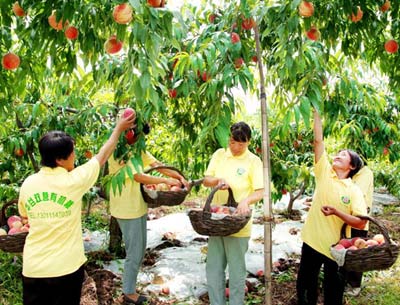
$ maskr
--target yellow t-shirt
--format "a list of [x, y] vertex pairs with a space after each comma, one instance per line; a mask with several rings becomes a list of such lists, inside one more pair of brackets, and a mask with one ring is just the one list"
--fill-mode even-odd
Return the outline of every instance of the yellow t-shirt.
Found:
[[[247, 197], [256, 190], [264, 188], [263, 181], [263, 168], [261, 159], [259, 157], [247, 150], [241, 156], [233, 156], [229, 149], [220, 148], [213, 155], [204, 176], [211, 176], [225, 179], [231, 188], [236, 202], [238, 203]], [[228, 190], [221, 190], [216, 192], [213, 198], [213, 204], [226, 204], [228, 197]], [[230, 236], [235, 237], [247, 237], [251, 236], [252, 219], [250, 219], [246, 226], [238, 232]]]
[[350, 178], [346, 179], [339, 179], [332, 167], [328, 159], [326, 152], [324, 152], [320, 159], [315, 165], [315, 176], [316, 184], [313, 199], [313, 203], [309, 211], [304, 225], [302, 231], [302, 240], [315, 250], [324, 255], [332, 259], [330, 252], [330, 247], [339, 241], [341, 229], [344, 222], [338, 217], [333, 215], [329, 216], [325, 216], [321, 211], [322, 205], [330, 205], [345, 213], [353, 215], [366, 215], [366, 205], [361, 190], [353, 182]]
[[[110, 191], [110, 212], [113, 217], [124, 219], [132, 219], [141, 217], [147, 213], [147, 205], [144, 201], [140, 189], [140, 183], [133, 180], [127, 175], [126, 178], [121, 194], [117, 189], [116, 192]], [[129, 166], [134, 174], [138, 172], [130, 161], [128, 164], [120, 164], [111, 156], [108, 161], [109, 163], [109, 170], [110, 174], [114, 174], [124, 166]], [[141, 156], [144, 168], [145, 168], [158, 161], [149, 152], [142, 152]]]
[[100, 168], [100, 164], [96, 158], [92, 158], [90, 161], [76, 168], [69, 172], [61, 167], [52, 168], [44, 167], [38, 172], [28, 177], [21, 186], [18, 206], [20, 215], [28, 217], [30, 225], [23, 252], [23, 275], [27, 277], [39, 278], [48, 277], [58, 277], [75, 272], [86, 260], [82, 238], [81, 218], [82, 202], [82, 197], [94, 184], [97, 180]]

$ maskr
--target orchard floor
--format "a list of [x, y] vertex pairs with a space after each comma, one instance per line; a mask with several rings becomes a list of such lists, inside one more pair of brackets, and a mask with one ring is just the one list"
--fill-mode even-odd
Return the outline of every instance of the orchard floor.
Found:
[[[274, 272], [272, 278], [271, 285], [272, 289], [272, 305], [296, 305], [296, 277], [299, 259], [298, 254], [294, 256], [280, 261], [280, 264], [274, 264], [273, 268]], [[83, 305], [118, 305], [123, 304], [118, 300], [121, 293], [121, 281], [120, 277], [99, 270], [95, 262], [104, 261], [111, 259], [106, 253], [92, 253], [91, 262], [88, 266], [88, 272], [95, 280], [97, 288], [97, 302], [87, 302]], [[381, 277], [384, 279], [391, 276], [383, 272], [383, 275], [375, 274], [367, 274], [364, 278], [364, 288], [361, 294], [358, 298], [345, 297], [345, 305], [349, 305], [380, 304], [384, 305], [393, 303], [379, 302], [370, 302], [376, 293], [374, 283], [371, 279], [373, 277]], [[246, 297], [246, 305], [255, 304], [264, 304], [265, 294], [265, 288], [264, 279], [250, 274], [246, 283], [248, 290]], [[177, 301], [173, 296], [164, 294], [160, 291], [157, 293], [147, 293], [143, 293], [149, 296], [149, 305], [166, 305], [179, 304], [204, 305], [209, 304], [207, 293], [203, 293], [197, 300], [188, 302]], [[392, 239], [396, 240], [400, 240], [400, 213], [398, 213], [398, 207], [385, 210], [382, 215], [379, 215], [379, 219], [385, 219], [384, 223]], [[177, 212], [172, 208], [161, 208], [152, 210], [154, 218], [162, 217], [168, 214]], [[144, 264], [151, 265], [157, 260], [157, 251], [148, 251]], [[399, 268], [399, 259], [395, 266], [390, 269], [392, 273], [395, 270], [398, 274]], [[376, 227], [371, 226], [371, 234], [380, 233]], [[323, 296], [320, 296], [319, 305], [323, 303]], [[169, 241], [173, 247], [173, 241]], [[96, 271], [101, 273], [96, 275]]]

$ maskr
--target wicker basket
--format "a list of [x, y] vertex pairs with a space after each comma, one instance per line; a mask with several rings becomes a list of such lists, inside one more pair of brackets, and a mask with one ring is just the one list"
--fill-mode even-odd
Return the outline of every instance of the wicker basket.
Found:
[[[383, 223], [369, 216], [357, 216], [363, 219], [365, 219], [378, 226], [379, 229], [384, 237], [385, 241], [383, 244], [356, 250], [346, 250], [343, 268], [349, 271], [364, 272], [366, 271], [387, 269], [393, 265], [397, 259], [399, 252], [399, 246], [394, 242], [390, 238], [387, 230]], [[344, 224], [341, 231], [341, 237], [345, 239], [346, 224]], [[366, 240], [368, 238], [362, 238]]]
[[[8, 235], [0, 236], [0, 249], [6, 252], [15, 253], [19, 253], [23, 251], [23, 249], [25, 242], [26, 237], [28, 234], [28, 232], [22, 232], [24, 233], [20, 233], [13, 235]], [[6, 211], [10, 206], [15, 205], [16, 205], [18, 201], [17, 200], [13, 200], [4, 204], [1, 209], [0, 222], [0, 226], [4, 226], [7, 224], [7, 220]]]
[[[221, 188], [216, 186], [211, 192], [208, 197], [204, 206], [203, 210], [197, 210], [191, 209], [188, 213], [191, 223], [193, 227], [196, 232], [202, 235], [215, 236], [227, 236], [235, 233], [241, 230], [247, 223], [251, 216], [251, 212], [247, 215], [227, 215], [221, 219], [212, 219], [211, 206], [211, 202], [215, 193]], [[229, 194], [227, 202], [224, 206], [237, 207], [237, 202], [236, 204], [231, 188], [228, 189]]]
[[[183, 202], [193, 186], [202, 184], [203, 179], [196, 180], [190, 181], [190, 185], [189, 189], [183, 189], [179, 191], [154, 191], [156, 197], [152, 198], [144, 189], [144, 185], [140, 183], [140, 189], [144, 200], [148, 205], [148, 207], [153, 208], [161, 206], [173, 206], [181, 204]], [[145, 171], [146, 174], [150, 173], [159, 169], [169, 169], [173, 170], [177, 172], [184, 177], [185, 177], [179, 170], [173, 167], [169, 166], [158, 166], [149, 169]]]

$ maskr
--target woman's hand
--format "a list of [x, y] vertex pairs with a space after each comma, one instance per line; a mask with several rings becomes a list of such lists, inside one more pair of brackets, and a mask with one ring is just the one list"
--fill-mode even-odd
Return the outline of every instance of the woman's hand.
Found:
[[325, 216], [336, 215], [336, 208], [335, 208], [331, 206], [325, 205], [327, 206], [322, 206], [321, 210], [322, 212]]
[[235, 213], [235, 214], [240, 215], [245, 215], [249, 214], [251, 210], [250, 209], [248, 204], [247, 201], [241, 201], [238, 205], [236, 210]]
[[225, 179], [220, 178], [218, 181], [217, 187], [220, 187], [221, 190], [225, 190], [229, 188], [230, 187], [228, 183], [227, 183]]
[[177, 180], [179, 179], [171, 178], [166, 178], [165, 181], [166, 184], [170, 186], [176, 186], [181, 187], [181, 181]]

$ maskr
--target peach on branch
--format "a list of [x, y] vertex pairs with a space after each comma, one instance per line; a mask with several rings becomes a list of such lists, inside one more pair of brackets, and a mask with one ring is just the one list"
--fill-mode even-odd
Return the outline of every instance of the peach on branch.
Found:
[[312, 27], [306, 32], [306, 36], [311, 40], [316, 41], [320, 38], [320, 33], [318, 29], [313, 26], [314, 27]]
[[133, 16], [133, 10], [129, 3], [123, 3], [114, 7], [113, 13], [113, 17], [116, 22], [120, 24], [127, 24], [132, 20]]
[[384, 4], [380, 7], [380, 10], [383, 12], [385, 12], [389, 10], [391, 5], [389, 0], [386, 0]]
[[314, 13], [314, 7], [312, 2], [304, 1], [302, 1], [299, 5], [298, 9], [299, 11], [300, 16], [305, 17], [311, 17]]
[[391, 54], [396, 53], [398, 50], [398, 43], [394, 40], [393, 39], [386, 41], [386, 42], [384, 46], [386, 51]]
[[64, 33], [66, 38], [70, 40], [74, 40], [78, 38], [79, 32], [77, 28], [73, 26], [68, 26], [70, 27], [67, 27]]
[[236, 69], [242, 68], [241, 67], [244, 63], [244, 62], [243, 58], [239, 57], [241, 58], [236, 58], [234, 61], [234, 65]]
[[64, 27], [68, 25], [68, 21], [67, 20], [64, 24], [63, 19], [61, 19], [57, 22], [56, 12], [57, 11], [53, 10], [52, 15], [51, 14], [48, 18], [48, 22], [50, 26], [54, 29], [58, 31], [63, 29]]
[[20, 64], [20, 60], [19, 56], [13, 53], [8, 53], [4, 55], [2, 59], [2, 66], [7, 70], [13, 70], [18, 68]]
[[254, 19], [251, 17], [247, 18], [243, 18], [241, 26], [242, 26], [242, 29], [246, 30], [250, 30], [255, 27], [256, 24]]
[[357, 13], [355, 16], [353, 12], [350, 17], [351, 21], [355, 23], [360, 21], [361, 20], [363, 16], [363, 12], [359, 6], [357, 6]]
[[12, 9], [15, 15], [19, 17], [23, 17], [25, 16], [25, 12], [21, 6], [20, 6], [18, 1], [17, 1], [13, 4]]
[[231, 34], [231, 41], [234, 45], [235, 44], [240, 42], [240, 37], [237, 33], [233, 32]]
[[163, 1], [161, 0], [147, 0], [147, 4], [148, 2], [149, 6], [154, 7], [156, 8], [164, 6], [163, 5]]
[[114, 54], [119, 52], [122, 48], [123, 43], [117, 39], [118, 38], [114, 35], [113, 35], [105, 42], [104, 47], [105, 51], [109, 54]]

